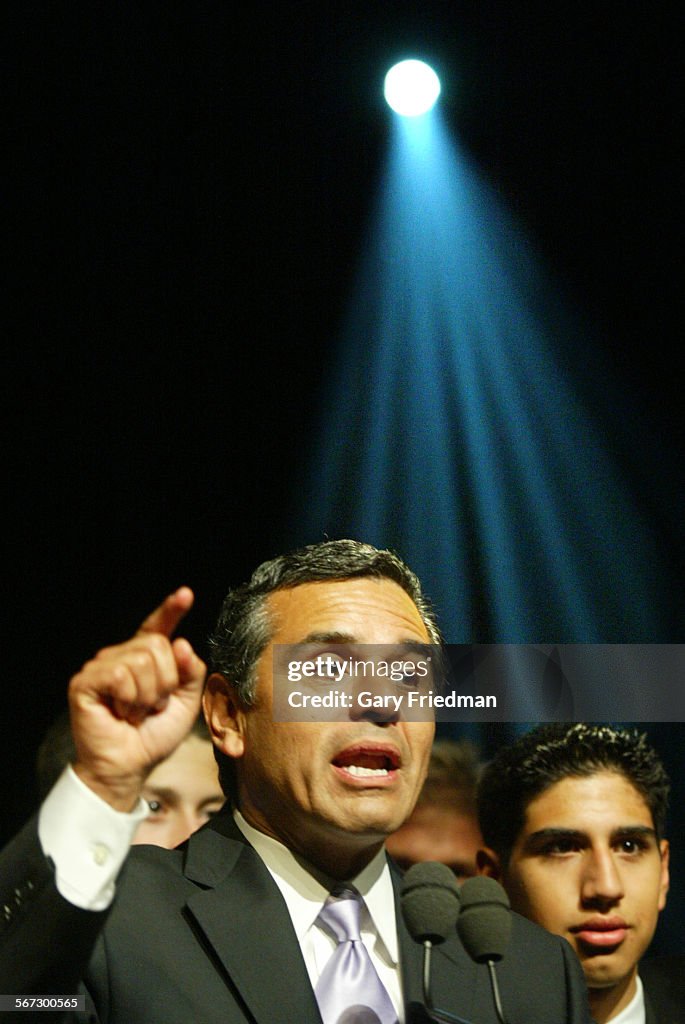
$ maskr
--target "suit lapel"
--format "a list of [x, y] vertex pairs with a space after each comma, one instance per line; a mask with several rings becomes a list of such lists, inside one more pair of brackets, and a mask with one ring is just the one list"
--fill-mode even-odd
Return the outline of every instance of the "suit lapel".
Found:
[[205, 888], [193, 894], [186, 905], [223, 970], [228, 984], [258, 1024], [272, 1024], [276, 1020], [289, 1020], [312, 1024], [321, 1024], [318, 1008], [287, 908], [271, 876], [254, 850], [248, 845], [231, 820], [222, 815], [217, 827], [210, 827], [192, 837], [187, 850], [185, 875]]
[[401, 877], [395, 867], [394, 862], [389, 860], [395, 895], [395, 913], [398, 935], [398, 941], [402, 975], [403, 998], [405, 1007], [416, 1006], [423, 1006], [422, 989], [423, 961], [423, 947], [412, 939], [405, 925], [401, 909], [400, 893]]
[[[287, 907], [263, 862], [238, 830], [229, 814], [223, 813], [189, 840], [183, 873], [200, 888], [187, 900], [187, 910], [201, 932], [210, 951], [223, 970], [227, 984], [257, 1024], [272, 1024], [277, 1020], [296, 1021], [300, 1024], [321, 1024], [320, 1015]], [[439, 948], [433, 952], [433, 998], [435, 1006], [469, 1018], [477, 983], [475, 967], [460, 947], [450, 942], [451, 949]], [[391, 861], [405, 1004], [408, 1020], [426, 1019], [422, 996], [423, 949], [410, 936], [403, 921], [399, 899], [400, 876]]]

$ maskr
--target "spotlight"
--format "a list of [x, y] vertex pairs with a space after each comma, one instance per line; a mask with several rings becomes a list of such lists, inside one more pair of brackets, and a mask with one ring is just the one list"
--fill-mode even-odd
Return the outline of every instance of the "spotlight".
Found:
[[406, 117], [416, 117], [429, 111], [437, 101], [441, 88], [439, 78], [433, 69], [424, 62], [414, 59], [407, 59], [393, 66], [386, 75], [384, 85], [384, 95], [389, 105], [396, 113]]

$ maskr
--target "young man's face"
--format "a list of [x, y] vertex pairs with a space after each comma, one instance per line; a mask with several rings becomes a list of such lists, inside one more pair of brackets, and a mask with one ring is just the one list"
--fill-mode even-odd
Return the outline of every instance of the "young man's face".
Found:
[[635, 991], [636, 966], [653, 937], [659, 913], [665, 904], [668, 885], [668, 843], [657, 843], [652, 816], [642, 796], [625, 777], [615, 772], [605, 771], [586, 777], [569, 777], [551, 786], [528, 805], [524, 825], [502, 878], [513, 909], [569, 941], [580, 959], [590, 991], [617, 988], [613, 1014], [629, 1002]]
[[454, 805], [425, 804], [417, 806], [405, 824], [388, 838], [386, 845], [387, 850], [404, 870], [417, 863], [429, 861], [437, 861], [446, 865], [454, 872], [460, 882], [476, 874], [476, 855], [483, 842], [476, 816]]
[[178, 845], [214, 815], [223, 805], [225, 798], [220, 786], [212, 743], [191, 733], [169, 757], [156, 766], [147, 779], [141, 795], [150, 806], [150, 815], [139, 825], [132, 844], [151, 844], [171, 849]]

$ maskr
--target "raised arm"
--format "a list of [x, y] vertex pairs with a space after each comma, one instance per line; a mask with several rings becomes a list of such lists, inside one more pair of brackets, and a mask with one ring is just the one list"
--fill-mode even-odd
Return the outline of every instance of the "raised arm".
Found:
[[103, 649], [72, 678], [69, 689], [72, 729], [78, 755], [74, 769], [87, 790], [75, 783], [77, 793], [60, 791], [62, 779], [46, 800], [39, 815], [0, 854], [0, 994], [74, 994], [85, 971], [115, 891], [115, 880], [137, 822], [136, 815], [113, 813], [130, 811], [136, 806], [143, 781], [154, 765], [168, 756], [185, 737], [197, 716], [206, 667], [185, 639], [172, 639], [176, 627], [193, 604], [193, 592], [185, 586], [172, 593], [147, 617], [133, 637], [124, 643]]
[[173, 637], [176, 628], [192, 605], [194, 597], [189, 587], [181, 587], [169, 596], [146, 618], [132, 638], [121, 644], [103, 649], [74, 676], [68, 689], [73, 735], [77, 753], [74, 769], [83, 782], [117, 811], [130, 811], [135, 805], [146, 777], [156, 764], [170, 755], [186, 736], [197, 716], [206, 668], [187, 640]]

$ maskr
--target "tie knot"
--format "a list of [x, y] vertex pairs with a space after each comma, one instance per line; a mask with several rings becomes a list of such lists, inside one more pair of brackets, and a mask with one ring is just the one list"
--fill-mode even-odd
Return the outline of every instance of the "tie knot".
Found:
[[334, 888], [329, 895], [319, 915], [319, 920], [332, 934], [338, 943], [346, 941], [356, 941], [360, 939], [360, 923], [361, 897], [358, 891], [350, 886]]

